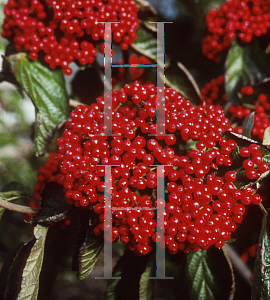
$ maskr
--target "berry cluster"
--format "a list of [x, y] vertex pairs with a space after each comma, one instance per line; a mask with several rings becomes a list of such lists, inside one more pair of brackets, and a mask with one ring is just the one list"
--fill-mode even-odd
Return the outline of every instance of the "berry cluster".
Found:
[[72, 71], [69, 67], [69, 64], [74, 61], [82, 65], [93, 63], [94, 59], [98, 52], [96, 46], [101, 43], [101, 50], [104, 51], [104, 22], [116, 22], [111, 25], [113, 41], [120, 44], [122, 49], [127, 49], [129, 45], [133, 43], [137, 36], [136, 31], [138, 24], [137, 13], [138, 9], [133, 0], [84, 0], [76, 1], [66, 0], [62, 1], [50, 0], [41, 1], [37, 0], [26, 1], [22, 0], [17, 1], [13, 0], [9, 0], [4, 8], [5, 18], [3, 26], [2, 36], [13, 42], [17, 51], [21, 51], [24, 49], [29, 53], [29, 57], [34, 60], [41, 56], [49, 65], [53, 69], [60, 66], [65, 74], [70, 75]]
[[[222, 107], [224, 103], [227, 100], [225, 95], [223, 85], [224, 87], [224, 76], [222, 75], [218, 76], [220, 77], [214, 78], [201, 89], [201, 95], [202, 101], [203, 101], [207, 104], [214, 104], [212, 103], [219, 101], [217, 100], [222, 100]], [[217, 105], [216, 102], [215, 105]]]
[[237, 38], [244, 43], [250, 43], [254, 37], [259, 37], [263, 35], [269, 34], [270, 23], [269, 21], [270, 5], [268, 0], [227, 0], [226, 3], [222, 4], [219, 10], [211, 10], [206, 18], [207, 27], [209, 32], [209, 36], [205, 37], [202, 43], [202, 49], [205, 56], [214, 61], [219, 62], [220, 60], [217, 53], [228, 50], [231, 45], [231, 40]]
[[[264, 94], [259, 94], [256, 101], [255, 100], [256, 106], [254, 110], [255, 114], [254, 115], [254, 123], [252, 127], [252, 135], [262, 141], [264, 137], [264, 133], [266, 128], [270, 126], [270, 123], [269, 118], [267, 114], [269, 113], [270, 109], [270, 103], [268, 103], [268, 99], [266, 95]], [[230, 105], [229, 110], [229, 112], [233, 115], [240, 121], [245, 119], [251, 114], [252, 110], [239, 105]], [[241, 89], [242, 94], [245, 94], [249, 96], [253, 96], [254, 92], [254, 89], [250, 86]], [[238, 126], [235, 131], [240, 134], [242, 133], [242, 128]]]
[[[242, 98], [249, 97], [249, 102], [252, 96], [253, 102], [255, 106], [251, 105], [247, 107], [240, 105], [233, 105], [231, 104], [228, 108], [229, 116], [232, 123], [236, 124], [235, 132], [242, 135], [242, 123], [254, 110], [254, 123], [252, 127], [252, 134], [253, 138], [257, 138], [261, 141], [263, 140], [265, 129], [270, 126], [269, 114], [270, 110], [270, 104], [267, 95], [262, 93], [258, 95], [257, 91], [251, 86], [248, 86], [241, 88]], [[202, 101], [208, 104], [213, 104], [223, 110], [227, 100], [224, 89], [224, 76], [220, 75], [219, 77], [213, 79], [208, 83], [201, 89]]]
[[44, 188], [46, 183], [57, 180], [57, 177], [59, 173], [59, 162], [57, 158], [57, 153], [53, 152], [52, 152], [43, 166], [39, 168], [38, 173], [38, 178], [37, 182], [34, 187], [33, 195], [36, 200], [39, 201], [41, 200], [41, 194]]
[[261, 176], [261, 172], [262, 174], [268, 170], [268, 166], [266, 162], [263, 162], [263, 159], [258, 145], [254, 144], [251, 144], [248, 148], [244, 147], [239, 150], [239, 154], [240, 156], [245, 158], [245, 159], [242, 164], [243, 167], [246, 171], [245, 175], [249, 180], [257, 179]]
[[[157, 127], [156, 111], [159, 105], [156, 94], [157, 90], [152, 83], [144, 86], [135, 81], [132, 85], [127, 84], [121, 89], [112, 91], [112, 131], [114, 136], [104, 136], [104, 103], [107, 96], [98, 97], [96, 102], [90, 106], [79, 105], [70, 115], [70, 121], [66, 121], [66, 129], [62, 137], [58, 141], [58, 151], [57, 158], [60, 169], [57, 179], [58, 183], [64, 187], [67, 202], [78, 207], [91, 207], [96, 214], [98, 222], [94, 230], [96, 235], [104, 235], [108, 240], [108, 230], [112, 230], [112, 241], [119, 239], [138, 255], [145, 254], [152, 250], [155, 242], [164, 245], [156, 229], [156, 210], [150, 208], [157, 206], [156, 193], [158, 176], [165, 178], [165, 245], [171, 254], [180, 251], [188, 252], [191, 250], [206, 249], [212, 245], [220, 248], [241, 221], [245, 210], [244, 206], [251, 203], [258, 204], [261, 200], [259, 195], [254, 194], [253, 188], [237, 189], [233, 184], [238, 175], [229, 169], [232, 164], [231, 152], [236, 148], [236, 142], [221, 137], [223, 131], [233, 131], [220, 108], [205, 104], [195, 107], [172, 89], [165, 89], [165, 124], [166, 136], [156, 135]], [[104, 184], [105, 169], [103, 165], [111, 165], [112, 225], [104, 223]], [[163, 173], [154, 165], [165, 165]], [[186, 148], [192, 140], [196, 149]], [[259, 155], [254, 153], [249, 150], [253, 160]], [[218, 173], [222, 167], [222, 173]]]

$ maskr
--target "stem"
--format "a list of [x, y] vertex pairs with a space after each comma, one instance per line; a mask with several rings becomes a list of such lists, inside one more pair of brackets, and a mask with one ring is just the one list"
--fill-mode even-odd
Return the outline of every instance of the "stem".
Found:
[[83, 104], [75, 100], [71, 99], [69, 101], [69, 106], [76, 108], [79, 104]]
[[152, 13], [153, 16], [157, 16], [157, 12], [156, 11], [153, 7], [148, 1], [144, 0], [135, 0], [136, 5], [140, 8], [146, 9], [147, 10]]
[[229, 298], [229, 300], [233, 300], [234, 298], [235, 291], [236, 287], [235, 282], [235, 277], [234, 273], [233, 266], [232, 262], [229, 256], [226, 248], [225, 245], [227, 245], [226, 243], [222, 248], [222, 250], [227, 261], [231, 272], [232, 280], [231, 292]]
[[188, 70], [182, 63], [178, 62], [177, 61], [177, 66], [183, 71], [191, 83], [196, 93], [201, 100], [201, 93], [199, 88], [195, 80], [191, 74]]
[[252, 273], [250, 269], [241, 259], [241, 258], [234, 248], [229, 244], [224, 244], [224, 249], [230, 259], [233, 266], [240, 274], [243, 278], [247, 282], [249, 286], [252, 286]]
[[259, 205], [258, 203], [258, 205], [262, 212], [264, 216], [267, 216], [268, 214], [267, 210], [265, 208], [261, 202]]
[[[0, 206], [6, 208], [6, 209], [15, 211], [28, 214], [37, 214], [39, 213], [39, 209], [37, 208], [25, 206], [19, 205], [12, 203], [9, 202], [2, 199], [0, 199]], [[17, 199], [19, 199], [18, 197]]]

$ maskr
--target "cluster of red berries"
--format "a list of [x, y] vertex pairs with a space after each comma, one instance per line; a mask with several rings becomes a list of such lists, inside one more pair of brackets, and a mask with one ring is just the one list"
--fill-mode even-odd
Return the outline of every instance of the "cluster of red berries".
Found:
[[[55, 174], [59, 184], [63, 186], [67, 202], [78, 207], [91, 208], [96, 213], [98, 222], [94, 229], [95, 235], [104, 235], [108, 239], [108, 230], [112, 230], [112, 242], [119, 239], [138, 255], [146, 254], [153, 249], [155, 243], [167, 247], [170, 253], [181, 251], [187, 252], [191, 250], [206, 249], [212, 245], [220, 248], [241, 221], [245, 210], [244, 206], [251, 203], [258, 204], [261, 200], [260, 196], [254, 193], [253, 188], [237, 189], [233, 184], [238, 175], [229, 169], [232, 164], [231, 152], [236, 148], [236, 142], [221, 137], [222, 131], [233, 131], [222, 111], [212, 105], [203, 105], [195, 107], [172, 89], [165, 89], [165, 124], [166, 136], [156, 135], [157, 127], [156, 111], [158, 104], [155, 86], [150, 84], [144, 86], [135, 81], [132, 85], [127, 84], [121, 89], [112, 92], [112, 136], [104, 135], [104, 116], [103, 112], [106, 96], [98, 97], [96, 102], [90, 106], [79, 105], [70, 115], [70, 120], [66, 122], [66, 129], [62, 137], [58, 141], [58, 153], [51, 156], [48, 164], [39, 175], [39, 180], [44, 181], [46, 176], [55, 181]], [[157, 207], [156, 192], [158, 176], [165, 178], [165, 211], [164, 216], [165, 240], [156, 232], [156, 210], [150, 208]], [[104, 184], [105, 169], [104, 165], [111, 165], [112, 225], [104, 222], [105, 205]], [[179, 143], [186, 146], [193, 139], [196, 148], [187, 151], [179, 148]], [[165, 165], [162, 175], [156, 165]], [[253, 161], [256, 155], [249, 149]], [[222, 166], [222, 174], [217, 175]]]
[[227, 99], [224, 93], [224, 77], [225, 76], [221, 75], [216, 78], [214, 78], [201, 89], [201, 95], [202, 101], [209, 105], [214, 103], [214, 101], [216, 106], [217, 104], [216, 102], [220, 100], [222, 101], [221, 106], [223, 106]]
[[37, 182], [34, 187], [33, 195], [36, 200], [39, 201], [41, 200], [41, 194], [44, 188], [46, 183], [57, 180], [57, 177], [59, 173], [59, 162], [57, 158], [57, 153], [53, 152], [49, 154], [49, 156], [45, 163], [42, 167], [39, 168]]
[[252, 180], [257, 179], [262, 175], [260, 174], [266, 172], [269, 168], [267, 163], [263, 161], [263, 158], [258, 145], [254, 144], [251, 144], [248, 148], [244, 147], [239, 150], [239, 155], [245, 159], [242, 164], [243, 167], [246, 171], [245, 175], [248, 179]]
[[209, 33], [208, 37], [205, 37], [202, 43], [202, 49], [205, 56], [214, 61], [219, 62], [220, 58], [218, 57], [218, 53], [228, 50], [231, 45], [231, 40], [237, 38], [244, 43], [250, 43], [254, 37], [259, 37], [269, 33], [270, 23], [269, 19], [270, 13], [270, 5], [268, 0], [228, 0], [223, 4], [222, 4], [219, 10], [211, 10], [206, 17], [206, 22]]
[[[270, 103], [266, 100], [268, 100], [267, 96], [264, 94], [259, 94], [256, 101], [255, 100], [256, 106], [254, 110], [255, 114], [254, 115], [254, 123], [252, 127], [252, 136], [257, 137], [262, 141], [264, 137], [264, 133], [266, 128], [270, 126], [270, 122], [269, 118], [267, 114], [269, 113], [270, 109]], [[240, 121], [245, 119], [251, 114], [252, 110], [249, 108], [244, 108], [243, 106], [237, 105], [231, 105], [229, 108], [229, 112], [236, 117]], [[246, 94], [247, 95], [252, 96], [254, 92], [254, 89], [250, 86], [241, 89], [242, 94]], [[242, 132], [242, 127], [238, 126], [235, 131], [237, 133], [241, 134]]]
[[[252, 137], [260, 139], [258, 140], [263, 141], [265, 129], [270, 126], [270, 121], [268, 115], [270, 111], [270, 104], [266, 95], [262, 93], [258, 95], [252, 86], [242, 87], [240, 91], [243, 97], [246, 95], [254, 98], [254, 105], [256, 105], [253, 110], [252, 105], [250, 105], [250, 108], [239, 105], [233, 105], [231, 104], [228, 108], [228, 112], [237, 120], [230, 120], [236, 123], [235, 132], [242, 135], [242, 123], [254, 110], [254, 123], [252, 127]], [[227, 100], [224, 89], [224, 76], [220, 75], [219, 77], [213, 79], [208, 83], [201, 89], [202, 101], [208, 104], [212, 104], [215, 103], [215, 106], [223, 109], [225, 105]]]
[[84, 0], [76, 1], [66, 0], [62, 1], [50, 0], [41, 1], [39, 0], [21, 0], [17, 1], [13, 0], [9, 0], [4, 8], [5, 18], [3, 26], [2, 36], [13, 42], [17, 51], [21, 51], [24, 49], [28, 52], [31, 59], [36, 59], [41, 55], [53, 70], [57, 67], [62, 67], [64, 74], [70, 75], [72, 72], [68, 65], [74, 61], [82, 65], [91, 64], [98, 52], [96, 46], [101, 43], [101, 51], [104, 51], [104, 22], [115, 22], [111, 24], [113, 42], [120, 43], [122, 49], [127, 49], [129, 45], [133, 43], [137, 36], [136, 31], [139, 25], [137, 17], [138, 8], [135, 4], [133, 0]]

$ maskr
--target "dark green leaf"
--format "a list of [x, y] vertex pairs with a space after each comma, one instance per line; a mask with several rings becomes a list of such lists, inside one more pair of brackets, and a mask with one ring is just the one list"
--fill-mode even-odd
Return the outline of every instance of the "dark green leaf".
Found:
[[[107, 287], [105, 299], [108, 300], [118, 300], [127, 299], [131, 300], [146, 299], [150, 298], [139, 298], [139, 295], [141, 279], [142, 274], [146, 271], [146, 267], [149, 260], [153, 254], [149, 254], [142, 256], [137, 256], [131, 251], [127, 250], [124, 254], [119, 260], [116, 265], [113, 271], [113, 277], [121, 277], [121, 279], [110, 279], [107, 284]], [[144, 279], [147, 275], [145, 272]]]
[[39, 222], [43, 222], [48, 223], [57, 222], [65, 218], [66, 217], [68, 212], [72, 206], [67, 203], [65, 197], [65, 195], [63, 191], [63, 187], [61, 186], [56, 182], [50, 182], [45, 185], [43, 192], [42, 190], [40, 207], [41, 207], [39, 215], [38, 215], [36, 220]]
[[253, 128], [254, 122], [254, 118], [255, 112], [252, 112], [243, 122], [242, 127], [243, 131], [242, 134], [247, 137], [250, 138], [251, 138], [252, 126]]
[[46, 149], [46, 147], [51, 141], [58, 127], [68, 116], [69, 109], [68, 102], [68, 95], [65, 86], [65, 79], [62, 70], [52, 70], [39, 62], [38, 60], [30, 61], [25, 53], [18, 53], [7, 58], [11, 65], [12, 72], [16, 78], [33, 102], [36, 108], [36, 128], [35, 149], [36, 155], [43, 155]]
[[6, 287], [5, 300], [13, 300], [17, 299], [17, 297], [20, 291], [23, 271], [24, 268], [27, 260], [30, 254], [31, 250], [35, 243], [35, 239], [31, 239], [30, 241], [22, 246], [21, 247], [17, 253], [16, 257], [15, 257], [13, 262], [9, 271], [7, 285]]
[[223, 252], [220, 249], [211, 248], [206, 251], [202, 250], [195, 252], [190, 252], [187, 256], [188, 272], [188, 276], [190, 283], [189, 288], [190, 296], [191, 300], [214, 300], [214, 299], [218, 300], [229, 299], [229, 295], [231, 294], [231, 284], [232, 286], [231, 270], [225, 257]]
[[208, 265], [207, 260], [207, 252], [203, 250], [200, 250], [196, 252], [190, 252], [187, 257], [188, 267], [188, 272], [190, 280], [192, 283], [190, 291], [192, 300], [204, 299], [213, 300], [215, 299], [214, 292], [213, 293], [214, 285], [214, 278]]
[[270, 57], [259, 48], [255, 43], [243, 44], [238, 44], [235, 40], [232, 42], [232, 46], [228, 54], [226, 63], [225, 86], [226, 94], [228, 101], [235, 104], [239, 104], [239, 99], [237, 95], [241, 88], [250, 85], [255, 85], [261, 83], [265, 78], [270, 77]]
[[104, 238], [100, 236], [96, 236], [93, 231], [95, 226], [91, 220], [91, 211], [87, 210], [79, 211], [79, 224], [76, 249], [74, 255], [72, 265], [73, 270], [77, 271], [77, 275], [78, 279], [82, 280], [88, 277], [92, 271], [102, 249], [104, 244]]
[[270, 216], [269, 218], [270, 209], [267, 209], [267, 213], [265, 215], [263, 219], [261, 232], [260, 236], [259, 245], [255, 262], [254, 270], [253, 275], [252, 300], [265, 300], [269, 299], [270, 295], [270, 250], [269, 252], [270, 246]]
[[199, 5], [203, 10], [206, 15], [210, 10], [214, 9], [217, 10], [218, 10], [221, 4], [225, 3], [227, 1], [225, 0], [200, 0], [197, 2]]
[[156, 276], [155, 271], [156, 273], [156, 260], [155, 253], [152, 253], [152, 254], [148, 262], [147, 263], [146, 268], [142, 275], [141, 276], [140, 282], [139, 299], [142, 300], [151, 300], [152, 298], [154, 288], [155, 284], [155, 280], [151, 279], [148, 278], [150, 277], [154, 277]]
[[43, 261], [44, 251], [45, 242], [47, 233], [49, 227], [38, 224], [34, 230], [34, 235], [36, 240], [34, 245], [31, 250], [30, 254], [26, 262], [23, 272], [22, 277], [21, 290], [18, 296], [17, 300], [36, 300], [38, 296], [39, 284], [39, 277], [41, 270]]
[[13, 181], [6, 184], [1, 188], [1, 192], [4, 192], [15, 191], [22, 194], [23, 195], [30, 196], [28, 197], [32, 196], [32, 193], [30, 188], [29, 187], [22, 184], [18, 182]]
[[136, 34], [137, 32], [137, 37], [134, 43], [135, 47], [135, 49], [141, 50], [141, 54], [146, 54], [144, 55], [150, 58], [151, 58], [156, 61], [157, 57], [157, 38], [156, 34], [152, 31], [142, 26], [141, 26], [137, 29]]
[[268, 300], [270, 296], [270, 268], [268, 265], [264, 270], [262, 276], [262, 282], [263, 282], [261, 294], [261, 300]]
[[82, 280], [88, 277], [91, 273], [103, 247], [104, 243], [103, 237], [98, 237], [94, 234], [93, 229], [93, 227], [89, 227], [85, 241], [81, 248], [80, 248], [78, 260], [79, 262], [79, 268], [78, 273], [77, 275], [78, 279]]

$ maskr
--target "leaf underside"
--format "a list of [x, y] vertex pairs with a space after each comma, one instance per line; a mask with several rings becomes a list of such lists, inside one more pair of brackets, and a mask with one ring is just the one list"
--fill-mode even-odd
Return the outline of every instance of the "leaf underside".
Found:
[[41, 63], [38, 60], [32, 61], [28, 59], [26, 53], [17, 53], [6, 58], [9, 62], [11, 66], [11, 70], [14, 76], [31, 99], [36, 108], [36, 126], [35, 149], [36, 155], [40, 156], [45, 153], [47, 145], [51, 142], [55, 132], [60, 124], [67, 119], [69, 110], [68, 99], [68, 95], [65, 86], [65, 79], [62, 70], [52, 70]]

